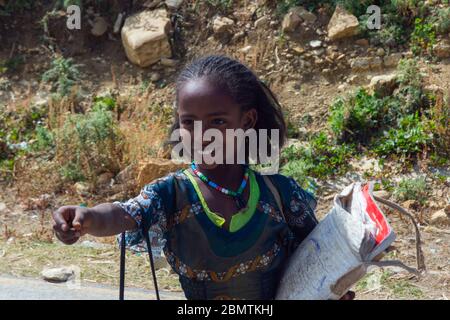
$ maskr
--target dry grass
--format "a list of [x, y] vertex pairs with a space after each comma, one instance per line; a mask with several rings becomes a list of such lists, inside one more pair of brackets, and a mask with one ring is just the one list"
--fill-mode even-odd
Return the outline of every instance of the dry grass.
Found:
[[[46, 242], [32, 241], [25, 239], [16, 239], [13, 243], [7, 244], [4, 241], [0, 242], [0, 273], [16, 276], [39, 277], [42, 270], [47, 267], [76, 266], [81, 269], [81, 281], [105, 284], [115, 286], [119, 286], [119, 259], [120, 253], [117, 246], [98, 249], [89, 248], [76, 245], [70, 246], [63, 245], [59, 243], [50, 243]], [[148, 260], [145, 255], [139, 256], [127, 251], [126, 284], [130, 287], [153, 289], [153, 284]], [[169, 276], [167, 271], [162, 270], [157, 272], [159, 287], [164, 290], [177, 291], [181, 291], [177, 275], [171, 274]]]

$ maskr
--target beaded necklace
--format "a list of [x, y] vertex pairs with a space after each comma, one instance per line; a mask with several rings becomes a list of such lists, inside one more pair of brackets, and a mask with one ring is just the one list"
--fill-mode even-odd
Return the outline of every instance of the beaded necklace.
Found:
[[199, 170], [198, 166], [194, 163], [192, 163], [191, 168], [195, 175], [199, 177], [206, 184], [216, 190], [234, 198], [239, 209], [244, 208], [245, 206], [245, 202], [242, 196], [242, 194], [247, 184], [249, 178], [248, 167], [245, 168], [245, 173], [242, 181], [237, 191], [234, 191], [220, 186], [212, 181]]

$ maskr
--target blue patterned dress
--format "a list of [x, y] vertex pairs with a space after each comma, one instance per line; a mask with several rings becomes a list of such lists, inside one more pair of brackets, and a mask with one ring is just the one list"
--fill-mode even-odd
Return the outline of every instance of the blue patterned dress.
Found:
[[277, 174], [269, 177], [277, 189], [281, 198], [284, 214], [281, 214], [274, 196], [259, 173], [254, 172], [260, 191], [256, 209], [248, 222], [237, 231], [231, 232], [214, 224], [206, 214], [192, 183], [183, 171], [179, 170], [153, 182], [145, 186], [138, 196], [125, 202], [114, 202], [134, 218], [140, 228], [126, 233], [126, 246], [138, 245], [144, 241], [141, 232], [144, 223], [146, 228], [156, 225], [161, 229], [165, 242], [163, 250], [168, 262], [177, 274], [187, 299], [273, 299], [287, 259], [291, 253], [318, 223], [314, 215], [316, 204], [314, 197], [299, 186], [293, 179]]

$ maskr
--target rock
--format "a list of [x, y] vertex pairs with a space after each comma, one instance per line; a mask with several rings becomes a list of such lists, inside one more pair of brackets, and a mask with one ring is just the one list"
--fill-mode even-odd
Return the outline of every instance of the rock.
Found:
[[262, 16], [262, 17], [256, 20], [255, 23], [255, 28], [259, 28], [266, 27], [269, 23], [270, 21], [268, 16]]
[[85, 196], [89, 195], [89, 187], [86, 183], [80, 182], [78, 182], [74, 184], [75, 191], [80, 195]]
[[110, 172], [107, 172], [100, 174], [97, 179], [97, 184], [100, 185], [105, 185], [110, 184], [112, 179], [113, 179], [114, 175], [114, 174]]
[[450, 40], [442, 40], [436, 44], [433, 48], [434, 54], [439, 58], [450, 58]]
[[231, 42], [235, 43], [239, 41], [240, 40], [245, 37], [245, 31], [240, 31], [233, 35], [233, 38], [232, 36]]
[[184, 168], [188, 165], [176, 163], [170, 160], [154, 158], [147, 161], [141, 162], [138, 166], [137, 173], [138, 171], [137, 178], [137, 183], [139, 188], [143, 188], [142, 187], [158, 178], [162, 177], [166, 175], [171, 172], [173, 172], [179, 169]]
[[382, 59], [379, 57], [356, 57], [350, 61], [350, 66], [353, 70], [354, 71], [366, 71], [370, 69], [374, 70], [378, 70], [382, 68]]
[[128, 166], [118, 173], [115, 178], [116, 182], [120, 184], [125, 184], [135, 179], [136, 166], [134, 165], [128, 165]]
[[291, 32], [295, 31], [295, 30], [302, 21], [302, 19], [300, 18], [296, 12], [290, 11], [284, 16], [282, 23], [282, 32], [286, 33], [287, 32]]
[[150, 80], [153, 82], [156, 82], [161, 79], [161, 75], [157, 72], [153, 72], [150, 76]]
[[297, 46], [292, 49], [294, 52], [294, 53], [299, 54], [301, 54], [305, 52], [305, 49], [303, 47]]
[[248, 53], [249, 53], [252, 48], [252, 46], [250, 45], [247, 46], [242, 48], [237, 51], [247, 54]]
[[67, 267], [62, 267], [60, 268], [45, 268], [41, 273], [42, 276], [44, 280], [51, 282], [65, 282], [75, 276], [75, 272], [73, 268]]
[[322, 45], [322, 41], [318, 40], [313, 40], [309, 42], [309, 45], [313, 48], [317, 48], [321, 46]]
[[95, 36], [99, 37], [105, 34], [108, 28], [108, 24], [106, 20], [102, 17], [96, 17], [94, 21], [92, 26], [91, 33]]
[[231, 29], [234, 24], [234, 21], [229, 18], [225, 17], [217, 16], [213, 21], [213, 30], [215, 34], [220, 34], [227, 33], [231, 32]]
[[385, 54], [385, 50], [382, 48], [378, 48], [376, 52], [376, 55], [380, 57], [384, 56]]
[[356, 44], [360, 46], [369, 46], [369, 41], [366, 39], [359, 39], [355, 41], [355, 45]]
[[161, 62], [160, 60], [162, 66], [167, 67], [176, 67], [176, 66], [178, 62], [177, 60], [173, 59], [165, 58], [161, 58]]
[[370, 64], [371, 58], [369, 57], [359, 57], [361, 58], [356, 58], [351, 60], [350, 63], [350, 67], [355, 71], [365, 71], [370, 69]]
[[369, 86], [371, 90], [381, 97], [385, 97], [390, 95], [393, 93], [397, 86], [397, 75], [395, 74], [386, 74], [388, 75], [383, 75], [375, 76], [372, 78]]
[[407, 210], [412, 210], [417, 211], [420, 207], [420, 205], [418, 201], [414, 200], [406, 200], [406, 201], [402, 203], [402, 207], [406, 209]]
[[404, 56], [400, 53], [395, 53], [384, 57], [383, 61], [385, 67], [397, 67], [397, 66], [399, 62], [403, 57]]
[[166, 0], [165, 2], [168, 8], [174, 10], [178, 9], [182, 4], [183, 2], [183, 0]]
[[7, 208], [6, 204], [2, 202], [0, 202], [0, 212], [1, 212]]
[[159, 9], [152, 11], [144, 11], [131, 16], [126, 19], [121, 32], [123, 45], [128, 59], [133, 63], [142, 67], [146, 67], [159, 61], [163, 57], [171, 57], [171, 50], [168, 38], [168, 34], [171, 25], [165, 9]]
[[377, 190], [379, 191], [374, 191], [373, 194], [378, 197], [383, 199], [387, 199], [387, 201], [390, 197], [390, 193], [388, 191], [384, 190]]
[[449, 225], [450, 223], [450, 215], [444, 210], [446, 209], [442, 209], [432, 214], [430, 221], [431, 224], [434, 225]]
[[317, 19], [316, 15], [310, 12], [303, 7], [301, 6], [297, 7], [293, 7], [291, 10], [291, 11], [296, 13], [302, 20], [308, 23], [314, 23]]
[[330, 20], [328, 24], [328, 36], [332, 42], [333, 41], [340, 39], [351, 37], [357, 34], [359, 25], [358, 19], [339, 5], [337, 5], [333, 15]]

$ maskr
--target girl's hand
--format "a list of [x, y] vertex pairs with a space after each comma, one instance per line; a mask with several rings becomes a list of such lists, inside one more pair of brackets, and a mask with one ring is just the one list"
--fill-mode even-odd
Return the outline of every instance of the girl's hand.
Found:
[[354, 300], [355, 298], [355, 292], [351, 291], [348, 291], [344, 296], [339, 299], [340, 300]]
[[90, 209], [84, 207], [74, 206], [63, 206], [54, 212], [53, 215], [54, 223], [53, 228], [55, 232], [56, 237], [61, 241], [66, 244], [70, 245], [76, 242], [83, 235], [87, 233], [88, 228], [91, 223], [91, 219]]

